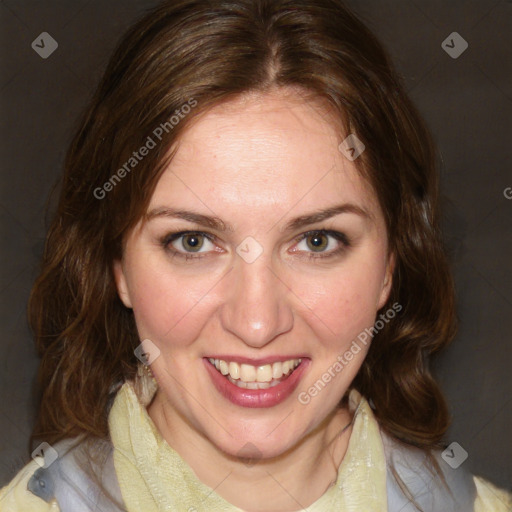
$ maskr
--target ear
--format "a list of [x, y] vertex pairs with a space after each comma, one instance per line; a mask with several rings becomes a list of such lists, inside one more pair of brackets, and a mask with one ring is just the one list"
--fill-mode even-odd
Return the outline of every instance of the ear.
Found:
[[390, 294], [393, 281], [393, 275], [395, 267], [395, 254], [391, 253], [388, 258], [385, 275], [379, 300], [378, 305], [378, 309], [382, 308], [388, 300]]
[[132, 304], [130, 298], [124, 270], [122, 260], [115, 260], [113, 266], [113, 271], [117, 290], [120, 298], [124, 305], [128, 308], [132, 308]]

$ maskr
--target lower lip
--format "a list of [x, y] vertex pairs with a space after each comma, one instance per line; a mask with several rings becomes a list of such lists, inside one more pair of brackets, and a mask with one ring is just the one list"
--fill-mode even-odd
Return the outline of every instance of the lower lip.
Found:
[[251, 408], [257, 408], [272, 407], [279, 404], [285, 400], [291, 395], [298, 385], [300, 380], [308, 365], [308, 359], [302, 359], [301, 363], [295, 369], [290, 376], [276, 386], [270, 388], [253, 390], [239, 387], [232, 383], [224, 376], [205, 358], [203, 360], [216, 388], [219, 392], [223, 396], [234, 404], [239, 406]]

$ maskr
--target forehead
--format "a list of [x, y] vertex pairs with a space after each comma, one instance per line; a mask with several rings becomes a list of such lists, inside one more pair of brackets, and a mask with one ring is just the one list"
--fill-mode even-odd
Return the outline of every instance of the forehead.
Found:
[[371, 212], [379, 208], [370, 186], [361, 176], [354, 163], [347, 159], [337, 147], [345, 137], [334, 117], [321, 102], [306, 99], [301, 95], [285, 89], [271, 93], [247, 95], [217, 106], [195, 117], [179, 139], [176, 153], [157, 185], [149, 206], [172, 206], [173, 202], [180, 201], [180, 206], [195, 206], [199, 204], [213, 210], [236, 208], [240, 215], [244, 212], [257, 214], [256, 208], [271, 208], [275, 213], [293, 210], [297, 212], [346, 202], [357, 202]]

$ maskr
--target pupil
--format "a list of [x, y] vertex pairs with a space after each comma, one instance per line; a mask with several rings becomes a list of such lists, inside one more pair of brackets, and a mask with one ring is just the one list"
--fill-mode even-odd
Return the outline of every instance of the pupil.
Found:
[[309, 242], [310, 248], [315, 249], [324, 249], [327, 245], [327, 243], [326, 236], [322, 234], [315, 234], [317, 235], [313, 235], [309, 238]]
[[187, 249], [188, 249], [192, 251], [196, 251], [200, 249], [202, 245], [202, 241], [201, 236], [195, 235], [187, 235], [184, 239], [183, 244], [186, 250]]

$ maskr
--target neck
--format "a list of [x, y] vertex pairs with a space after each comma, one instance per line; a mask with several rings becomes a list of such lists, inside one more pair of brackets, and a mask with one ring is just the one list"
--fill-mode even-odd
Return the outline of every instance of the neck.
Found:
[[247, 512], [290, 512], [304, 509], [319, 499], [336, 480], [338, 469], [345, 455], [352, 428], [352, 414], [346, 409], [338, 409], [325, 418], [323, 422], [310, 432], [294, 447], [276, 457], [253, 459], [241, 459], [221, 451], [207, 438], [187, 423], [170, 408], [159, 392], [148, 408], [148, 413], [163, 437], [191, 468], [202, 482], [231, 504]]

